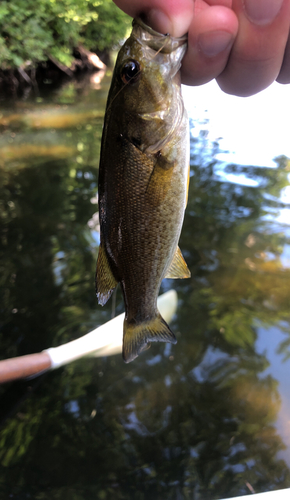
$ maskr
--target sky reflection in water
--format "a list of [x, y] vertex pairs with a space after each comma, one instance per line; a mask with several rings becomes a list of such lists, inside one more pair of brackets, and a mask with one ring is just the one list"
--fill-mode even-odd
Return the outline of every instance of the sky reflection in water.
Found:
[[[209, 149], [212, 142], [218, 141], [219, 149], [214, 156], [216, 162], [214, 174], [219, 181], [255, 188], [262, 186], [264, 182], [263, 176], [259, 176], [259, 169], [255, 177], [246, 175], [251, 166], [260, 167], [277, 168], [276, 158], [282, 155], [290, 157], [290, 148], [288, 118], [290, 111], [290, 86], [282, 86], [276, 83], [260, 94], [246, 99], [222, 94], [215, 81], [206, 85], [192, 89], [187, 87], [183, 88], [186, 106], [191, 117], [199, 116], [197, 127], [195, 120], [192, 132], [193, 137], [197, 138], [205, 134]], [[285, 333], [277, 326], [268, 328], [266, 326], [257, 329], [256, 351], [261, 354], [265, 354], [270, 364], [265, 373], [270, 374], [279, 381], [279, 390], [282, 401], [282, 405], [277, 422], [278, 429], [285, 438], [285, 443], [288, 448], [286, 452], [281, 454], [290, 466], [290, 391], [288, 382], [290, 365], [289, 361], [283, 363], [279, 354], [279, 347], [285, 340]], [[269, 207], [261, 218], [269, 223], [269, 229], [273, 232], [281, 232], [281, 226], [290, 225], [290, 189], [289, 182], [290, 178], [288, 173], [286, 185], [278, 192], [276, 198], [264, 192], [264, 199], [271, 199], [277, 206], [282, 205], [280, 209]], [[285, 243], [280, 258], [282, 269], [288, 269], [290, 264], [289, 244]], [[247, 168], [236, 168], [236, 173], [229, 173], [229, 164], [244, 166]], [[273, 253], [270, 258], [276, 259]]]

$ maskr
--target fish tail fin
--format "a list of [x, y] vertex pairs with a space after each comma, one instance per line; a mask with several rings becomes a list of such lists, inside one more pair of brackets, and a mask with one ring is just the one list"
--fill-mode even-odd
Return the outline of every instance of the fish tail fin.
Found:
[[152, 342], [168, 342], [176, 345], [177, 339], [165, 321], [158, 312], [157, 315], [152, 319], [139, 324], [129, 323], [125, 318], [124, 322], [123, 343], [123, 358], [126, 363], [133, 361], [140, 353], [149, 348]]

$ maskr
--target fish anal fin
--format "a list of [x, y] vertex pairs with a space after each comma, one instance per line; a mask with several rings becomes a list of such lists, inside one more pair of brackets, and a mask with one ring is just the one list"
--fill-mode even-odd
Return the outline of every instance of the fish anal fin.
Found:
[[149, 348], [152, 342], [168, 342], [174, 344], [177, 342], [175, 336], [159, 313], [158, 313], [156, 317], [151, 320], [137, 324], [130, 324], [126, 319], [124, 322], [123, 345], [123, 358], [126, 363], [133, 361], [140, 353]]
[[170, 265], [166, 272], [165, 278], [176, 279], [181, 279], [188, 278], [192, 275], [191, 274], [183, 257], [179, 247], [177, 246], [175, 253]]
[[99, 248], [99, 252], [98, 256], [96, 272], [96, 279], [95, 283], [96, 289], [96, 294], [98, 299], [98, 303], [103, 306], [108, 300], [112, 294], [115, 287], [117, 286], [118, 282], [115, 278], [111, 270], [107, 257], [105, 250], [102, 243]]

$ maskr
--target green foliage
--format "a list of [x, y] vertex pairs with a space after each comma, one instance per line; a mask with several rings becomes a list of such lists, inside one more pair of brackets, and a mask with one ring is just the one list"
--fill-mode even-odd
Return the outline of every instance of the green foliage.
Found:
[[91, 21], [84, 27], [84, 37], [85, 43], [89, 48], [101, 51], [109, 48], [113, 48], [125, 35], [131, 26], [131, 19], [113, 4], [109, 1], [104, 1], [102, 2], [95, 2], [95, 6], [94, 8], [98, 16], [97, 22]]
[[49, 54], [68, 66], [72, 59], [72, 52], [74, 47], [81, 43], [89, 48], [93, 47], [98, 50], [110, 49], [124, 37], [129, 24], [129, 18], [123, 13], [109, 0], [38, 0], [36, 9], [34, 0], [16, 0], [12, 2], [5, 0], [0, 4], [0, 65], [2, 69], [16, 68], [29, 62], [33, 64], [46, 60]]

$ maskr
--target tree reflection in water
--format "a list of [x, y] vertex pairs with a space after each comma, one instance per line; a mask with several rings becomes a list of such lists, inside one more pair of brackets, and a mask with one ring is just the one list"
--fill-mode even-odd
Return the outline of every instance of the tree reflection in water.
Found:
[[[290, 271], [283, 264], [282, 254], [290, 237], [274, 218], [284, 206], [280, 200], [281, 191], [288, 185], [289, 160], [284, 157], [276, 158], [277, 169], [246, 167], [231, 165], [223, 166], [225, 173], [238, 174], [256, 181], [256, 188], [220, 180], [221, 166], [215, 158], [219, 146], [206, 143], [206, 123], [203, 134], [192, 140], [191, 177], [188, 206], [180, 245], [192, 272], [191, 280], [181, 281], [165, 280], [162, 289], [175, 287], [179, 293], [180, 306], [172, 328], [177, 333], [178, 345], [156, 345], [130, 365], [123, 364], [120, 356], [78, 362], [36, 380], [14, 383], [1, 387], [0, 412], [2, 420], [0, 435], [0, 491], [4, 497], [48, 499], [126, 498], [151, 499], [177, 498], [209, 500], [290, 486], [289, 466], [279, 457], [286, 436], [279, 435], [275, 425], [281, 404], [278, 381], [264, 371], [270, 366], [266, 355], [256, 350], [258, 330], [274, 325], [284, 332], [284, 341], [280, 346], [281, 361], [289, 357], [290, 337], [289, 317]], [[102, 309], [97, 306], [93, 285], [97, 245], [88, 225], [95, 211], [94, 199], [97, 187], [97, 161], [102, 119], [95, 116], [90, 122], [73, 127], [66, 124], [55, 136], [55, 145], [65, 143], [76, 148], [53, 159], [45, 153], [7, 160], [0, 166], [1, 234], [1, 315], [0, 350], [2, 358], [33, 352], [76, 338], [110, 318], [110, 304]], [[34, 129], [17, 130], [8, 121], [2, 134], [25, 133], [29, 143]], [[98, 103], [99, 93], [85, 95], [86, 100], [93, 99], [96, 109], [104, 109]], [[123, 308], [118, 294], [118, 312]], [[42, 145], [46, 135], [40, 134]]]

